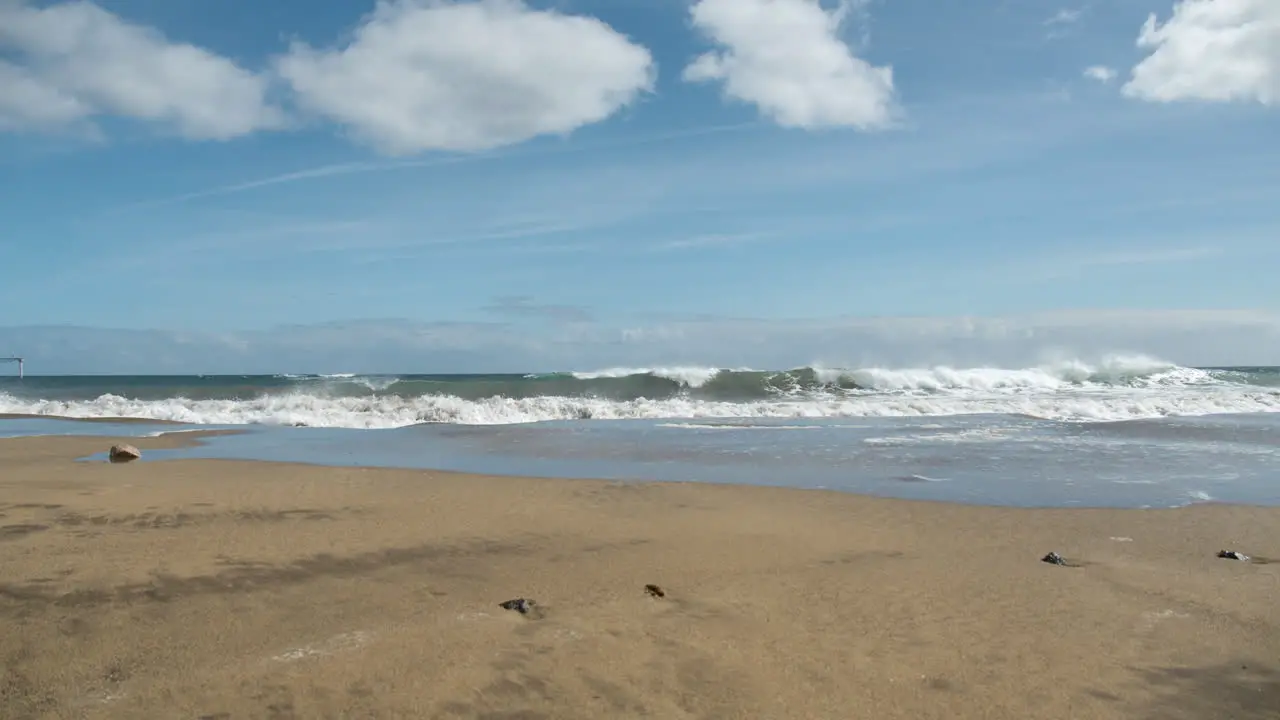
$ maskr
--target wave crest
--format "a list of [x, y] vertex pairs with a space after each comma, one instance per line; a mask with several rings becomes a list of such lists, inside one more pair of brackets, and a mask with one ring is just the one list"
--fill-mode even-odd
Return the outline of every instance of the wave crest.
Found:
[[1226, 413], [1280, 412], [1280, 390], [1275, 369], [1208, 370], [1188, 368], [1139, 356], [1118, 356], [1093, 364], [1070, 361], [1030, 368], [830, 368], [818, 366], [777, 372], [680, 366], [653, 368], [614, 368], [591, 372], [480, 376], [396, 376], [320, 375], [173, 379], [181, 384], [157, 386], [148, 378], [82, 379], [93, 384], [38, 397], [40, 378], [9, 386], [0, 395], [0, 412], [79, 418], [130, 417], [215, 425], [259, 424], [362, 428], [389, 428], [423, 423], [500, 424], [561, 420], [645, 418], [652, 419], [827, 418], [1012, 414], [1055, 420], [1098, 421]]
[[956, 368], [941, 366], [931, 368], [899, 369], [872, 368], [853, 370], [821, 370], [819, 377], [829, 382], [846, 381], [860, 389], [886, 391], [964, 391], [1041, 390], [1050, 391], [1077, 386], [1143, 387], [1211, 384], [1218, 381], [1210, 371], [1183, 367], [1140, 356], [1111, 358], [1099, 364], [1090, 364], [1074, 360], [1040, 367], [1023, 369], [1007, 369], [994, 367]]
[[[701, 388], [724, 372], [734, 372], [718, 368], [690, 366], [663, 368], [614, 368], [596, 371], [570, 373], [572, 377], [581, 380], [614, 379], [645, 376], [669, 380], [681, 386], [691, 388]], [[739, 370], [736, 372], [752, 372], [749, 370]]]

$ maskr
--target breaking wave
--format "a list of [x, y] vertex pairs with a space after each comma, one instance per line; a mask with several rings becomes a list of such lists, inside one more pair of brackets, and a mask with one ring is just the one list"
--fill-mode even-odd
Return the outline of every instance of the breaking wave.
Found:
[[532, 375], [283, 375], [275, 376], [140, 378], [35, 378], [0, 384], [0, 412], [79, 418], [125, 417], [220, 425], [257, 424], [384, 429], [425, 423], [502, 424], [562, 420], [653, 418], [690, 421], [743, 418], [917, 417], [975, 414], [1014, 414], [1062, 421], [1109, 421], [1184, 415], [1280, 412], [1280, 368], [1203, 369], [1183, 367], [1143, 357], [1117, 357], [1095, 364], [1073, 361], [1030, 368], [859, 368], [806, 367], [782, 372], [694, 367], [628, 368]]

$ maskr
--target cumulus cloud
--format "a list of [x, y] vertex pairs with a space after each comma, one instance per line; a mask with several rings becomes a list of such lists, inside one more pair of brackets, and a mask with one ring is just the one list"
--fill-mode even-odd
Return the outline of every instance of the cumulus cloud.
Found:
[[682, 73], [688, 82], [720, 82], [727, 98], [756, 105], [760, 113], [782, 126], [806, 129], [849, 127], [867, 130], [891, 126], [895, 113], [895, 92], [891, 67], [877, 67], [858, 57], [840, 37], [841, 25], [856, 5], [856, 0], [845, 0], [835, 9], [826, 9], [816, 0], [699, 0], [690, 8], [692, 25], [720, 48], [697, 57]]
[[31, 126], [63, 125], [85, 117], [93, 111], [85, 103], [55, 86], [45, 82], [23, 68], [0, 60], [0, 129], [24, 129]]
[[189, 139], [227, 139], [291, 124], [285, 112], [269, 99], [273, 86], [289, 92], [299, 111], [344, 125], [352, 135], [391, 155], [431, 150], [481, 150], [517, 143], [542, 134], [563, 134], [607, 118], [652, 89], [656, 73], [650, 52], [597, 19], [529, 8], [520, 0], [384, 0], [356, 29], [349, 41], [339, 47], [318, 49], [297, 42], [268, 69], [254, 72], [208, 50], [168, 40], [157, 30], [132, 23], [85, 0], [38, 6], [25, 0], [0, 0], [0, 132], [89, 127], [96, 116], [115, 116], [164, 124]]
[[268, 81], [223, 57], [192, 45], [172, 42], [153, 29], [131, 24], [94, 4], [80, 1], [35, 8], [20, 0], [0, 1], [0, 52], [9, 56], [10, 62], [0, 61], [0, 128], [13, 130], [44, 129], [88, 121], [98, 115], [111, 115], [167, 124], [184, 136], [194, 139], [227, 139], [283, 124], [283, 114], [267, 101]]
[[1136, 45], [1150, 53], [1133, 69], [1131, 79], [1122, 87], [1123, 94], [1134, 98], [1157, 102], [1188, 100], [1225, 102], [1230, 101], [1251, 101], [1269, 105], [1280, 102], [1280, 3], [1276, 0], [1183, 0], [1175, 5], [1171, 17], [1161, 25], [1154, 13], [1149, 16], [1139, 35]]
[[354, 135], [391, 155], [437, 149], [475, 151], [519, 142], [543, 134], [563, 134], [611, 116], [653, 87], [655, 68], [650, 52], [597, 19], [529, 8], [520, 0], [482, 0], [460, 4], [443, 0], [395, 0], [380, 2], [344, 46], [322, 50], [298, 43], [277, 62], [277, 72], [291, 86], [301, 107], [346, 126]]
[[1103, 83], [1109, 83], [1114, 80], [1117, 74], [1115, 70], [1107, 66], [1095, 65], [1085, 69], [1084, 76], [1090, 79]]

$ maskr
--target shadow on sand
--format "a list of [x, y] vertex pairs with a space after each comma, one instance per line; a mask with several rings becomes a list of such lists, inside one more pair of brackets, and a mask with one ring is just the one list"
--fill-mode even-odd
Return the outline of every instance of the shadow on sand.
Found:
[[1144, 717], [1150, 720], [1280, 720], [1280, 670], [1245, 661], [1223, 665], [1199, 668], [1157, 668], [1138, 671], [1140, 677], [1156, 691], [1158, 698]]

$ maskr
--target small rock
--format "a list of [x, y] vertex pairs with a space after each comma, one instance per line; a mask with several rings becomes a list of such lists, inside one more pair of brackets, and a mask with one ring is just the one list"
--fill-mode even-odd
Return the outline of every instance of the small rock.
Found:
[[1042, 562], [1063, 566], [1067, 565], [1066, 560], [1061, 556], [1055, 552], [1050, 552], [1042, 558]]
[[1218, 558], [1238, 560], [1241, 561], [1250, 561], [1250, 556], [1235, 551], [1227, 550], [1220, 550], [1217, 555]]
[[644, 588], [646, 593], [651, 596], [657, 598], [665, 598], [665, 593], [659, 585], [651, 584], [646, 584]]
[[523, 598], [517, 598], [500, 603], [500, 607], [507, 610], [516, 611], [523, 615], [526, 615], [533, 611], [537, 604], [534, 600]]
[[135, 446], [124, 444], [112, 446], [107, 454], [111, 463], [124, 463], [133, 461], [141, 458], [141, 453]]

